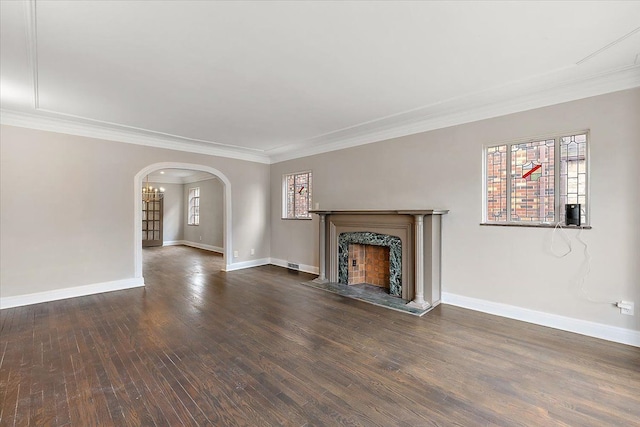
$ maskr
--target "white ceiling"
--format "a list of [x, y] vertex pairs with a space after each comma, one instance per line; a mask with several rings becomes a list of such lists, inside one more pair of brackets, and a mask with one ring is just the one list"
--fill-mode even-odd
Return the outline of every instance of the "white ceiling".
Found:
[[640, 86], [640, 1], [566, 2], [242, 2], [165, 1], [1, 1], [0, 95], [3, 123], [42, 128], [136, 143], [226, 156], [268, 163], [605, 93]]

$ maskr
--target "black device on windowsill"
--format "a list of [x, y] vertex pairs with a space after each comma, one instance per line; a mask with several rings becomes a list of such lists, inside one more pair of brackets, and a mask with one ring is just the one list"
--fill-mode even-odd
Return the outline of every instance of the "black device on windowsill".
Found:
[[581, 226], [581, 204], [565, 204], [565, 225], [570, 226], [570, 225]]

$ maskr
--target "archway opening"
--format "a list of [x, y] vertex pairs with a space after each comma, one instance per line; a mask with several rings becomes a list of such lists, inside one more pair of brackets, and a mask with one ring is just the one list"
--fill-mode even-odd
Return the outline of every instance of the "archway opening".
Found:
[[163, 162], [149, 165], [137, 173], [134, 179], [134, 253], [135, 278], [143, 278], [142, 237], [142, 204], [141, 189], [143, 185], [143, 181], [148, 175], [158, 171], [170, 169], [178, 169], [209, 173], [219, 179], [223, 186], [223, 221], [222, 231], [224, 270], [228, 270], [230, 264], [232, 259], [231, 253], [231, 232], [232, 228], [231, 219], [231, 187], [229, 179], [221, 172], [214, 168], [208, 166], [196, 164], [172, 162]]

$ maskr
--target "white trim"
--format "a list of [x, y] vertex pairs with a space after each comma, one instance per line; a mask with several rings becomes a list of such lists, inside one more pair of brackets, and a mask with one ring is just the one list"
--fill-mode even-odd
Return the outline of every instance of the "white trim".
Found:
[[632, 65], [599, 74], [552, 83], [541, 82], [534, 78], [521, 82], [517, 82], [429, 105], [405, 112], [363, 123], [305, 140], [266, 151], [272, 164], [299, 158], [353, 147], [433, 130], [506, 115], [619, 91], [640, 87], [640, 65]]
[[142, 203], [139, 189], [142, 187], [142, 181], [146, 175], [158, 170], [167, 169], [183, 169], [194, 170], [211, 173], [221, 180], [224, 185], [223, 210], [223, 255], [225, 263], [224, 269], [226, 272], [231, 264], [232, 256], [232, 208], [231, 185], [229, 179], [220, 171], [212, 167], [189, 163], [171, 162], [162, 162], [147, 166], [137, 173], [134, 179], [134, 248], [134, 259], [135, 277], [142, 277], [142, 242], [141, 238], [142, 228], [142, 221], [141, 217], [142, 207]]
[[75, 117], [63, 117], [57, 113], [49, 113], [38, 109], [37, 114], [1, 109], [0, 114], [0, 124], [87, 137], [166, 149], [237, 159], [266, 164], [271, 163], [267, 155], [252, 153], [244, 153], [242, 148], [223, 148], [215, 146], [213, 142], [199, 141], [184, 137], [160, 134], [152, 131], [140, 129], [128, 129], [120, 125], [92, 120], [91, 123], [82, 122], [83, 118]]
[[[315, 266], [307, 265], [295, 262], [295, 263], [299, 265], [299, 271], [312, 274], [319, 275], [319, 267]], [[274, 258], [270, 258], [270, 264], [286, 268], [288, 268], [288, 262], [294, 262], [292, 261], [288, 261]]]
[[214, 180], [218, 178], [216, 177], [204, 172], [187, 177], [185, 177], [181, 178], [183, 183], [185, 184], [189, 184], [196, 183], [209, 180]]
[[[151, 183], [164, 184], [174, 184], [183, 185], [184, 183], [181, 177], [163, 176], [156, 178], [158, 177], [149, 176], [147, 180]], [[145, 184], [146, 182], [146, 177], [145, 179]]]
[[230, 272], [232, 271], [261, 266], [270, 264], [270, 258], [264, 258], [260, 259], [246, 261], [233, 263], [231, 264], [227, 264], [223, 271]]
[[224, 249], [221, 247], [219, 247], [211, 245], [187, 241], [186, 240], [181, 243], [185, 246], [187, 246], [200, 249], [218, 253], [223, 254], [224, 254]]
[[[266, 265], [275, 265], [281, 267], [288, 268], [288, 261], [274, 258], [262, 258], [259, 259], [233, 263], [225, 267], [223, 271], [227, 271], [227, 272], [244, 269]], [[171, 246], [182, 245], [201, 249], [219, 253], [223, 253], [223, 248], [209, 245], [186, 241], [187, 240], [177, 240], [175, 241], [167, 241], [163, 242], [163, 246]], [[299, 271], [317, 275], [319, 274], [319, 267], [308, 265], [298, 263], [299, 267]]]
[[0, 309], [3, 309], [47, 302], [96, 294], [145, 286], [143, 278], [140, 277], [99, 283], [75, 287], [59, 289], [54, 290], [8, 297], [0, 297]]
[[[187, 225], [199, 226], [200, 192], [200, 187], [198, 186], [193, 187], [189, 186], [187, 193]], [[195, 208], [199, 208], [196, 214], [195, 212]]]
[[598, 55], [616, 45], [626, 39], [632, 36], [636, 33], [640, 31], [640, 27], [638, 27], [626, 34], [617, 39], [605, 46], [593, 52], [582, 59], [576, 62], [576, 65], [579, 65], [590, 60]]
[[[260, 259], [252, 260], [227, 264], [226, 269], [222, 270], [227, 272], [244, 269], [266, 265], [274, 265], [282, 267], [287, 268], [288, 261], [272, 258], [262, 258]], [[299, 271], [312, 274], [319, 275], [319, 268], [316, 266], [307, 265], [303, 264], [299, 264]]]
[[209, 173], [202, 172], [188, 177], [156, 176], [149, 176], [149, 183], [164, 183], [184, 185], [194, 183], [206, 181], [211, 180], [217, 180], [218, 178], [209, 174]]
[[37, 23], [36, 0], [29, 0], [25, 11], [26, 17], [26, 35], [28, 56], [31, 69], [33, 86], [33, 105], [36, 110], [39, 106], [39, 92], [38, 61], [37, 34]]
[[223, 254], [224, 254], [224, 248], [206, 244], [205, 244], [183, 240], [177, 241], [167, 242], [171, 244], [163, 243], [163, 246], [178, 245], [188, 246], [191, 247]]
[[495, 221], [488, 218], [487, 177], [488, 150], [495, 147], [506, 146], [506, 171], [505, 178], [507, 186], [505, 191], [506, 197], [505, 206], [510, 207], [514, 182], [514, 176], [511, 171], [513, 154], [512, 146], [553, 140], [555, 152], [561, 154], [554, 156], [553, 164], [554, 186], [553, 198], [554, 202], [554, 221], [536, 221], [526, 222], [527, 226], [533, 227], [563, 224], [560, 219], [563, 214], [564, 204], [561, 203], [562, 195], [560, 189], [562, 169], [560, 164], [563, 160], [562, 151], [562, 138], [582, 135], [586, 136], [586, 148], [585, 161], [586, 169], [585, 178], [586, 182], [584, 195], [585, 199], [584, 209], [585, 221], [582, 226], [587, 227], [591, 226], [590, 217], [590, 207], [591, 203], [590, 190], [590, 157], [591, 135], [590, 129], [578, 130], [550, 133], [533, 137], [522, 138], [496, 143], [484, 144], [482, 151], [483, 156], [482, 163], [482, 214], [481, 223], [488, 225], [523, 225], [522, 221], [513, 220], [511, 209], [507, 207], [505, 220]]
[[442, 296], [442, 303], [504, 317], [575, 333], [619, 343], [640, 347], [640, 331], [617, 327], [594, 322], [547, 313], [495, 302], [444, 292]]
[[[553, 73], [495, 87], [351, 126], [265, 151], [223, 144], [174, 135], [40, 109], [28, 113], [11, 110], [0, 110], [0, 123], [9, 125], [155, 147], [270, 164], [362, 145], [476, 121], [629, 89], [640, 87], [640, 63], [602, 73], [574, 78], [569, 74], [561, 75]], [[577, 65], [559, 70], [564, 71]]]
[[[306, 170], [303, 171], [282, 174], [282, 208], [281, 219], [285, 219], [289, 220], [294, 219], [311, 219], [313, 215], [308, 211], [312, 210], [312, 202], [313, 192], [312, 188], [313, 180], [312, 176], [313, 174], [312, 170]], [[307, 197], [308, 207], [307, 211], [307, 216], [296, 216], [295, 211], [296, 211], [295, 200], [294, 196], [294, 217], [288, 217], [288, 198], [289, 194], [288, 191], [287, 178], [292, 176], [294, 181], [294, 193], [295, 191], [295, 186], [296, 176], [307, 174], [308, 186], [308, 194], [312, 195]], [[309, 178], [311, 178], [311, 184], [309, 184]]]

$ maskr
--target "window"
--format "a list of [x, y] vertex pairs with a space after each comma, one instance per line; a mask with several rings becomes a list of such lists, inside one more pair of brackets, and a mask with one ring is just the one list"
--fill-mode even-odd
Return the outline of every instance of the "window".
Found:
[[588, 131], [571, 135], [537, 139], [532, 141], [486, 147], [484, 155], [484, 190], [485, 204], [484, 223], [505, 223], [537, 225], [564, 222], [565, 204], [581, 204], [581, 223], [588, 226], [588, 184], [588, 152], [587, 147]]
[[199, 187], [189, 188], [188, 199], [188, 216], [187, 225], [199, 225], [199, 201], [200, 197], [199, 195], [200, 191]]
[[283, 219], [310, 219], [311, 215], [309, 211], [311, 204], [311, 195], [312, 173], [309, 171], [285, 175], [283, 181]]

